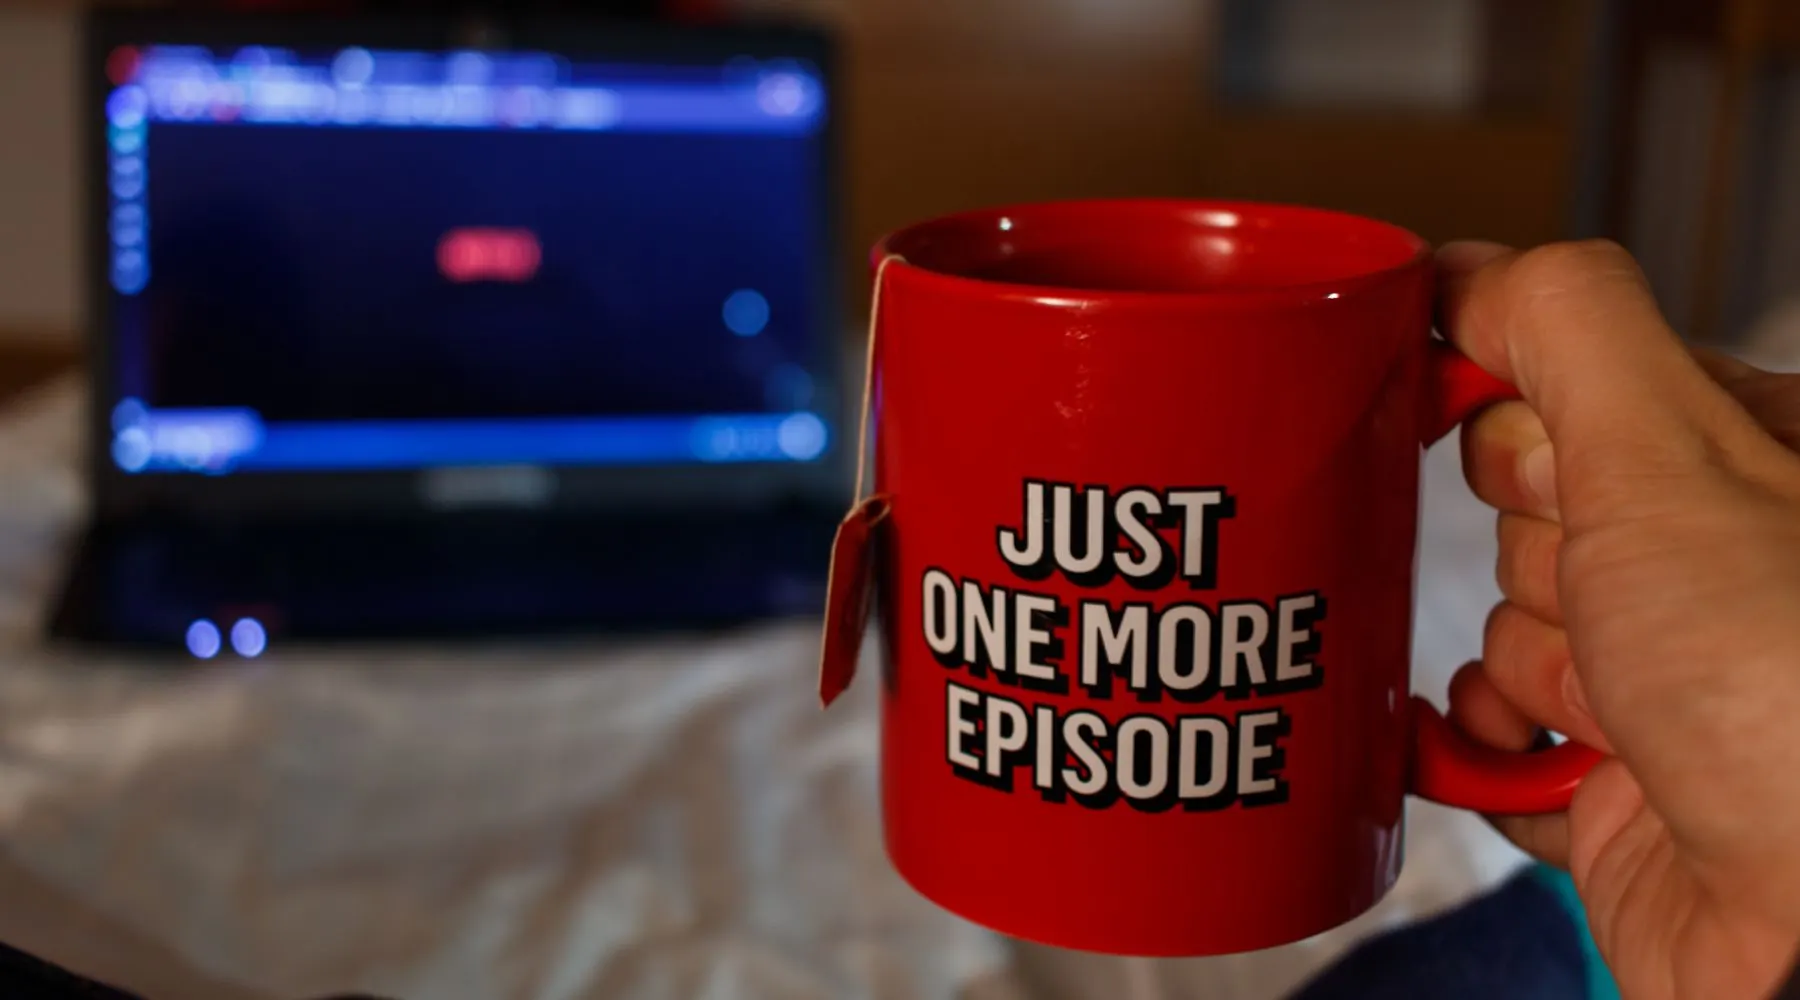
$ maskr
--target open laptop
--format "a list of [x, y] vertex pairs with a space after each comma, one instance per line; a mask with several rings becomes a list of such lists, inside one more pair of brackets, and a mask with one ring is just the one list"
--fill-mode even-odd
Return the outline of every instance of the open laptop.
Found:
[[91, 521], [50, 627], [56, 636], [153, 646], [201, 658], [254, 656], [287, 639], [508, 633], [704, 624], [816, 611], [846, 480], [833, 231], [830, 81], [826, 40], [807, 31], [540, 23], [394, 21], [113, 13], [92, 17], [85, 60], [91, 211]]

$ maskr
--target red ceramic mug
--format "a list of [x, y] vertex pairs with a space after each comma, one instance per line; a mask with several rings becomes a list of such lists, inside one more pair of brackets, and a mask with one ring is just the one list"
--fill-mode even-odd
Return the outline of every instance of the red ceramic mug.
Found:
[[1561, 810], [1598, 754], [1572, 742], [1533, 754], [1507, 754], [1473, 744], [1408, 689], [1421, 448], [1510, 390], [1431, 334], [1433, 261], [1424, 241], [1392, 225], [1323, 210], [1238, 203], [1096, 200], [956, 214], [899, 231], [877, 246], [876, 345], [871, 358], [875, 493], [846, 524], [835, 560], [824, 684], [846, 684], [860, 623], [858, 558], [871, 558], [883, 632], [882, 787], [887, 849], [899, 872], [920, 892], [950, 910], [1009, 935], [1060, 946], [1137, 955], [1201, 955], [1257, 949], [1302, 939], [1350, 919], [1376, 903], [1400, 873], [1405, 794], [1495, 814]]

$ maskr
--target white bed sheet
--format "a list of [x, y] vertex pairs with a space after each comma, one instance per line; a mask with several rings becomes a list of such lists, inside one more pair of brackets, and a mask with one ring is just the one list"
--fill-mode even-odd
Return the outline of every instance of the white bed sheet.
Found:
[[[37, 625], [82, 512], [75, 471], [79, 388], [59, 382], [0, 415], [0, 938], [160, 999], [213, 1000], [302, 997], [353, 989], [418, 1000], [576, 1000], [582, 998], [1218, 998], [1277, 998], [1363, 934], [1445, 907], [1498, 880], [1522, 859], [1474, 817], [1412, 802], [1407, 869], [1396, 892], [1354, 924], [1287, 949], [1207, 960], [1123, 960], [1014, 944], [934, 909], [892, 875], [881, 849], [876, 801], [874, 685], [863, 683], [828, 713], [817, 710], [811, 690], [816, 638], [807, 622], [660, 641], [321, 650], [276, 644], [260, 662], [174, 672], [45, 646]], [[1492, 520], [1461, 485], [1453, 441], [1428, 456], [1415, 687], [1440, 701], [1450, 670], [1474, 654], [1494, 590]]]

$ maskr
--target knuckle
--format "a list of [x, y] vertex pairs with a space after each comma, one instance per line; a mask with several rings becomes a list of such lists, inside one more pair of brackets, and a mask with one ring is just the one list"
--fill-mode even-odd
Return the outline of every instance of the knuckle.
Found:
[[1482, 683], [1482, 665], [1480, 661], [1469, 661], [1461, 666], [1453, 673], [1448, 686], [1448, 695], [1453, 704], [1466, 698], [1471, 690]]
[[1479, 499], [1501, 510], [1522, 509], [1529, 504], [1528, 494], [1521, 484], [1520, 468], [1526, 454], [1547, 439], [1541, 423], [1528, 405], [1516, 400], [1490, 406], [1464, 425], [1461, 458], [1465, 478]]
[[1642, 271], [1633, 256], [1617, 243], [1597, 239], [1541, 245], [1520, 255], [1508, 270], [1504, 284], [1510, 315], [1535, 315], [1544, 308], [1556, 310], [1578, 299], [1583, 294], [1609, 285], [1624, 284], [1639, 289], [1647, 287]]
[[1490, 655], [1498, 651], [1496, 647], [1501, 637], [1501, 633], [1505, 625], [1507, 606], [1503, 601], [1491, 608], [1484, 622], [1483, 633], [1483, 644], [1484, 652]]
[[1527, 251], [1516, 258], [1510, 270], [1512, 275], [1521, 285], [1539, 287], [1559, 287], [1598, 279], [1640, 275], [1638, 265], [1630, 253], [1618, 243], [1603, 238], [1545, 244]]
[[1532, 606], [1553, 607], [1555, 600], [1555, 575], [1562, 534], [1556, 525], [1517, 515], [1504, 515], [1500, 518], [1499, 535], [1500, 558], [1498, 580], [1502, 590], [1510, 598], [1523, 599]]
[[1509, 599], [1496, 607], [1489, 616], [1483, 642], [1483, 664], [1488, 675], [1501, 690], [1538, 717], [1562, 700], [1563, 674], [1572, 668], [1571, 655], [1561, 628], [1542, 623]]
[[1483, 638], [1483, 663], [1491, 675], [1497, 672], [1510, 674], [1516, 666], [1516, 653], [1518, 645], [1518, 614], [1509, 602], [1502, 602], [1491, 610], [1485, 622]]

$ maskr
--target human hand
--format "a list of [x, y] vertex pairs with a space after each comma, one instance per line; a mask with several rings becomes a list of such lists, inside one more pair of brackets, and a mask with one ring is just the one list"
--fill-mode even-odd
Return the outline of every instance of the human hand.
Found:
[[1516, 385], [1526, 401], [1493, 406], [1464, 428], [1464, 469], [1476, 494], [1499, 511], [1499, 582], [1504, 598], [1487, 623], [1482, 662], [1461, 669], [1451, 684], [1451, 717], [1470, 734], [1497, 746], [1524, 750], [1544, 727], [1614, 755], [1589, 774], [1565, 815], [1494, 818], [1497, 828], [1530, 854], [1570, 869], [1599, 947], [1625, 996], [1634, 1000], [1713, 1000], [1767, 996], [1790, 969], [1800, 942], [1800, 453], [1800, 376], [1775, 375], [1684, 347], [1665, 323], [1630, 255], [1610, 243], [1558, 244], [1519, 254], [1489, 244], [1452, 244], [1439, 253], [1441, 327], [1476, 363]]

